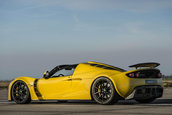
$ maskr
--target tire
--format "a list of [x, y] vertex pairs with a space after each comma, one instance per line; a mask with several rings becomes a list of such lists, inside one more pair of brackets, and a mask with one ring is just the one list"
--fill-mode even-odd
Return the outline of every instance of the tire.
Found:
[[116, 91], [113, 84], [110, 79], [109, 79], [105, 77], [100, 77], [96, 79], [92, 85], [91, 91], [91, 95], [94, 101], [95, 101], [100, 104], [105, 105], [107, 105], [112, 104], [117, 102], [119, 98], [119, 96]]
[[153, 98], [149, 99], [135, 99], [137, 102], [142, 103], [150, 103], [154, 101], [155, 99], [156, 98]]
[[30, 93], [28, 88], [25, 82], [24, 82], [20, 80], [18, 81], [16, 81], [13, 85], [11, 90], [12, 98], [17, 104], [26, 104], [31, 102]]

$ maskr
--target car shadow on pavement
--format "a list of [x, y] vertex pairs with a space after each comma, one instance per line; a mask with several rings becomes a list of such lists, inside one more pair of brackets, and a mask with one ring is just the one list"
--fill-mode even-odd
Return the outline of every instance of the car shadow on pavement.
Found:
[[172, 104], [172, 99], [158, 99], [153, 102], [151, 103], [160, 104]]
[[[91, 105], [95, 104], [96, 106], [97, 103], [93, 101], [83, 100], [75, 100], [73, 101], [60, 102], [56, 101], [34, 101], [30, 104], [62, 104], [63, 106], [63, 104], [67, 105], [65, 104], [70, 105], [71, 104], [72, 105], [76, 104], [76, 105], [80, 104], [78, 105]], [[133, 105], [142, 104], [140, 103], [139, 103], [134, 100], [119, 100], [121, 101], [117, 101], [119, 102], [112, 105]], [[172, 99], [158, 99], [150, 103], [145, 103], [148, 104], [172, 104]]]

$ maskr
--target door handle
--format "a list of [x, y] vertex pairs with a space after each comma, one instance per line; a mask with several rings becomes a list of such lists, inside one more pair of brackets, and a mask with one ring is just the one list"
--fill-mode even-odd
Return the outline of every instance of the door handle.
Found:
[[79, 80], [83, 80], [80, 78], [69, 78], [71, 79], [67, 79], [67, 81]]

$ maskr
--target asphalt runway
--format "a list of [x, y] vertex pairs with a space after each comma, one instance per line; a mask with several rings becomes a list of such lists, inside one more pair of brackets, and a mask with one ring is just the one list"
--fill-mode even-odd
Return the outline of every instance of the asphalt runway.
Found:
[[113, 105], [100, 105], [90, 101], [71, 101], [64, 103], [60, 103], [56, 101], [49, 101], [33, 102], [30, 104], [16, 104], [13, 102], [8, 102], [7, 99], [7, 89], [0, 89], [0, 115], [60, 115], [71, 114], [76, 115], [74, 114], [83, 115], [90, 114], [90, 115], [94, 114], [95, 115], [101, 115], [105, 114], [107, 115], [111, 114], [132, 115], [143, 114], [143, 115], [147, 114], [154, 115], [172, 115], [172, 88], [165, 88], [163, 97], [158, 99], [155, 101], [151, 103], [147, 104], [140, 104], [133, 100], [126, 100], [120, 101], [117, 103]]

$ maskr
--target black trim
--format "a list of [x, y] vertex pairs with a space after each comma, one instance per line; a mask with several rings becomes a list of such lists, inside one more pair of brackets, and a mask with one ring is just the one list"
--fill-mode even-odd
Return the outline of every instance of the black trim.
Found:
[[149, 62], [145, 63], [140, 63], [128, 66], [131, 67], [135, 67], [137, 69], [139, 67], [153, 67], [154, 68], [159, 66], [160, 64], [161, 63], [152, 62]]
[[144, 99], [157, 98], [162, 97], [163, 93], [163, 87], [162, 87], [158, 85], [146, 85], [144, 86], [139, 86], [135, 88], [136, 91], [134, 95], [134, 99]]
[[34, 82], [34, 90], [39, 100], [42, 100], [42, 95], [37, 88], [37, 83], [39, 79], [36, 79]]
[[105, 65], [90, 63], [86, 63], [86, 64], [90, 64], [89, 65], [101, 68], [110, 70], [114, 70], [122, 72], [125, 72], [126, 70], [116, 67], [109, 65], [105, 64]]

